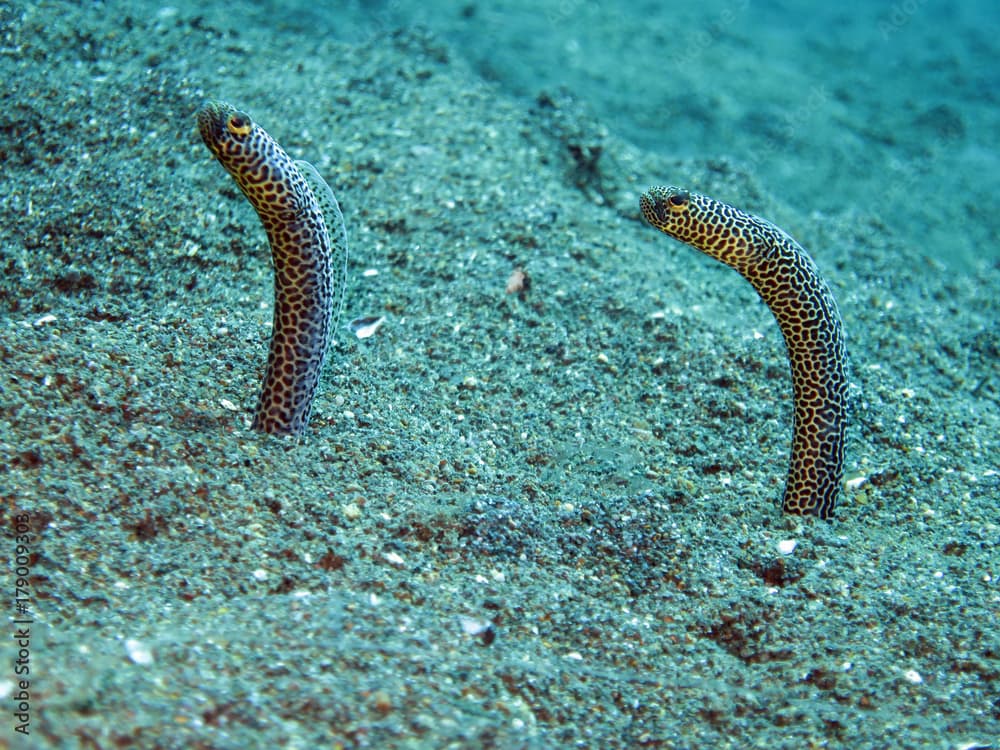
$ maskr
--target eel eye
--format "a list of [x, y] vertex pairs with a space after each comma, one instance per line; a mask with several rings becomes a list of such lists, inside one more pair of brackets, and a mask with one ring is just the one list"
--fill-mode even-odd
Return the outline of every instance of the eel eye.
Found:
[[668, 197], [668, 204], [672, 211], [676, 212], [686, 206], [689, 201], [689, 194], [685, 191], [674, 193]]
[[228, 117], [226, 124], [227, 129], [230, 134], [241, 137], [248, 135], [252, 131], [253, 123], [249, 116], [241, 112], [236, 112]]

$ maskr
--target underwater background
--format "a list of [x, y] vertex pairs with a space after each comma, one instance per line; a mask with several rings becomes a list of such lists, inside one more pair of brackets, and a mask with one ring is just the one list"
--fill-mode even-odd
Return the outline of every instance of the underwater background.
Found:
[[[998, 5], [927, 0], [839, 4], [782, 1], [620, 2], [48, 2], [0, 3], [0, 266], [0, 490], [9, 631], [0, 644], [1, 748], [548, 747], [1000, 747], [1000, 466], [998, 167]], [[637, 196], [651, 184], [683, 185], [772, 220], [807, 248], [837, 298], [848, 338], [852, 392], [846, 483], [833, 522], [780, 513], [791, 435], [791, 387], [784, 347], [771, 313], [735, 272], [643, 223]], [[339, 198], [352, 244], [346, 304], [307, 433], [297, 441], [248, 430], [266, 358], [273, 309], [270, 252], [257, 216], [199, 139], [194, 117], [209, 98], [244, 109], [295, 158], [312, 161]]]

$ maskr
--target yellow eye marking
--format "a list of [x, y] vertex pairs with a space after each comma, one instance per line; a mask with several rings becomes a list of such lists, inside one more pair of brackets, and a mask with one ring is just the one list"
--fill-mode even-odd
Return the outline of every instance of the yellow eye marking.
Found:
[[253, 121], [249, 116], [241, 112], [236, 112], [227, 117], [226, 126], [230, 134], [240, 137], [248, 136], [253, 128]]

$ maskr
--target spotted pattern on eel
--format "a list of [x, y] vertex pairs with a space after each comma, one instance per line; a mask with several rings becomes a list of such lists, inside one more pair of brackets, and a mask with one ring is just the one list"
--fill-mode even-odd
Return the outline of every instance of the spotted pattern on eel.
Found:
[[301, 435], [306, 428], [330, 341], [344, 298], [348, 244], [343, 217], [333, 193], [309, 162], [293, 161], [272, 137], [246, 114], [228, 104], [212, 101], [198, 114], [198, 127], [205, 144], [231, 176], [258, 214], [270, 244], [275, 275], [273, 330], [266, 370], [252, 428], [270, 434]]
[[656, 228], [735, 269], [750, 282], [776, 318], [785, 341], [793, 382], [794, 408], [792, 454], [783, 499], [783, 510], [789, 513], [832, 518], [843, 476], [848, 387], [845, 335], [835, 299], [810, 256], [784, 231], [764, 220], [719, 201], [674, 187], [653, 187], [640, 197], [640, 206], [645, 219]]

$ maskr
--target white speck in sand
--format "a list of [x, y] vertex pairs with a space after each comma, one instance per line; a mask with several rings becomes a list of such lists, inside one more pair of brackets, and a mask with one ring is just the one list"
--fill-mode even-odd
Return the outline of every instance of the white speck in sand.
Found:
[[141, 665], [148, 665], [153, 663], [153, 658], [152, 651], [144, 644], [140, 641], [128, 638], [125, 642], [125, 647], [130, 660], [135, 663]]

